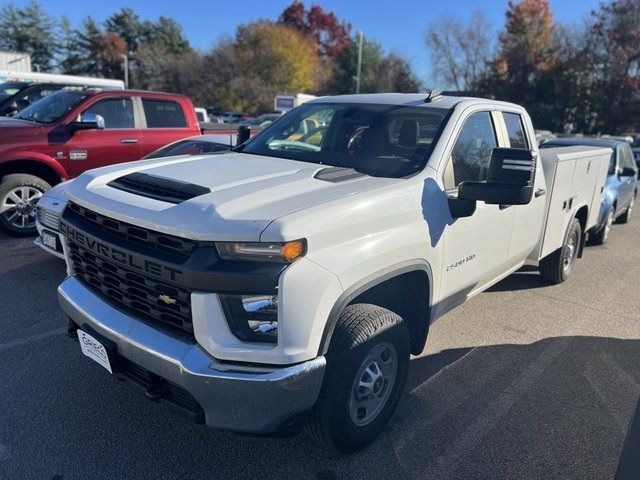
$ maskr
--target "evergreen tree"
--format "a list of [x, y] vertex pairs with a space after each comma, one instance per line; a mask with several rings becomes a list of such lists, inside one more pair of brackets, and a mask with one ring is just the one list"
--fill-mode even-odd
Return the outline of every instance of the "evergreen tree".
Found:
[[0, 8], [0, 50], [30, 53], [32, 64], [43, 71], [48, 71], [52, 67], [58, 47], [56, 35], [56, 21], [44, 11], [41, 5], [37, 1], [33, 0], [23, 8], [16, 7], [13, 3], [6, 4]]

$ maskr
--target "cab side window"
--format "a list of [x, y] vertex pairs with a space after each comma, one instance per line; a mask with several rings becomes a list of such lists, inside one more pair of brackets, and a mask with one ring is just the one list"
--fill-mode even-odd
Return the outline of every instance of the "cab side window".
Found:
[[503, 112], [503, 116], [507, 130], [511, 149], [512, 148], [528, 149], [529, 148], [521, 116], [519, 114]]
[[621, 157], [620, 168], [635, 168], [635, 162], [632, 151], [629, 145], [624, 144], [620, 146]]
[[457, 188], [462, 181], [486, 181], [490, 161], [493, 148], [497, 147], [497, 143], [495, 131], [490, 112], [477, 112], [468, 117], [459, 134], [451, 154], [445, 173], [445, 189]]
[[106, 99], [96, 103], [83, 112], [87, 114], [101, 115], [104, 119], [106, 129], [125, 129], [134, 128], [134, 117], [132, 99]]

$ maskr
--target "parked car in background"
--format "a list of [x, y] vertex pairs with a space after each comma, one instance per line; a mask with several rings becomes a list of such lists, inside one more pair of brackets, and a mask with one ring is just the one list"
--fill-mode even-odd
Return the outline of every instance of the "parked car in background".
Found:
[[547, 141], [558, 137], [549, 130], [535, 130], [536, 140], [539, 146], [546, 142]]
[[[70, 180], [58, 184], [47, 191], [39, 198], [36, 208], [36, 225], [38, 236], [34, 243], [48, 252], [60, 258], [64, 258], [59, 228], [59, 222], [60, 216], [67, 202], [65, 192]], [[147, 155], [142, 159], [153, 159], [167, 157], [189, 155], [204, 155], [222, 152], [230, 150], [231, 146], [228, 142], [228, 137], [223, 135], [199, 135], [171, 143]], [[234, 137], [231, 142], [236, 142]]]
[[270, 113], [268, 114], [263, 114], [259, 116], [249, 120], [240, 121], [240, 125], [254, 127], [259, 128], [263, 128], [269, 125], [278, 119], [283, 115], [279, 113]]
[[223, 123], [235, 123], [233, 124], [239, 123], [245, 119], [248, 115], [247, 113], [229, 112], [224, 112], [221, 116]]
[[212, 134], [210, 135], [200, 135], [176, 141], [164, 146], [159, 149], [144, 156], [143, 159], [160, 158], [173, 156], [210, 154], [229, 150], [233, 145], [234, 137], [229, 143], [229, 137], [225, 135], [218, 135]]
[[86, 88], [90, 87], [116, 89], [124, 89], [124, 84], [121, 80], [117, 80], [75, 76], [39, 73], [0, 71], [0, 116], [12, 116], [28, 106], [49, 95], [64, 88]]
[[173, 141], [202, 133], [191, 100], [181, 95], [128, 90], [85, 90], [64, 91], [54, 93], [29, 106], [13, 117], [0, 119], [0, 229], [10, 234], [22, 236], [35, 234], [35, 204], [39, 197], [53, 185], [74, 177], [89, 169], [135, 160]]
[[198, 122], [203, 123], [210, 123], [210, 118], [206, 109], [201, 107], [196, 107], [194, 108]]
[[638, 169], [634, 161], [633, 153], [629, 144], [626, 140], [607, 138], [564, 137], [547, 141], [540, 147], [544, 149], [561, 146], [568, 146], [579, 145], [601, 147], [608, 147], [614, 150], [611, 157], [605, 189], [602, 195], [602, 202], [597, 227], [589, 236], [590, 243], [597, 244], [603, 244], [607, 241], [612, 224], [616, 220], [621, 223], [626, 223], [631, 216], [638, 188], [637, 183]]
[[600, 136], [597, 138], [612, 140], [617, 140], [626, 142], [630, 144], [632, 144], [634, 140], [632, 136], [628, 135], [613, 135], [605, 134]]
[[634, 157], [634, 159], [639, 170], [640, 170], [640, 136], [635, 139], [631, 145]]

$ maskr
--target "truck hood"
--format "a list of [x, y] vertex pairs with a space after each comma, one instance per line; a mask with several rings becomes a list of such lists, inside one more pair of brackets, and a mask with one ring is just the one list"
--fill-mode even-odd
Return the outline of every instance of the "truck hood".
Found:
[[[289, 213], [400, 181], [396, 179], [371, 177], [364, 175], [354, 177], [349, 169], [343, 179], [329, 174], [328, 179], [314, 178], [320, 171], [332, 167], [305, 162], [232, 152], [205, 156], [187, 156], [147, 160], [88, 171], [69, 184], [67, 196], [72, 200], [94, 211], [131, 224], [182, 237], [205, 241], [218, 240], [259, 241], [261, 233], [272, 221]], [[136, 172], [193, 184], [207, 188], [211, 192], [174, 204], [109, 187], [109, 182]]]

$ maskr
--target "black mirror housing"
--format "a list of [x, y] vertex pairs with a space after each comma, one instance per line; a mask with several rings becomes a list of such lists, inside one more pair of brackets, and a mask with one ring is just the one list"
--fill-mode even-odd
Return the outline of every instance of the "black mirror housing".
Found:
[[104, 119], [101, 115], [87, 114], [82, 114], [78, 120], [74, 122], [69, 125], [72, 131], [82, 130], [103, 129], [105, 128], [105, 123]]
[[488, 204], [505, 205], [526, 205], [532, 200], [537, 157], [531, 149], [494, 148], [491, 157], [487, 179], [485, 182], [465, 181], [459, 185], [458, 198], [462, 200], [470, 200], [483, 201]]
[[620, 173], [621, 178], [622, 177], [635, 177], [636, 175], [637, 174], [635, 169], [631, 167], [623, 167]]

